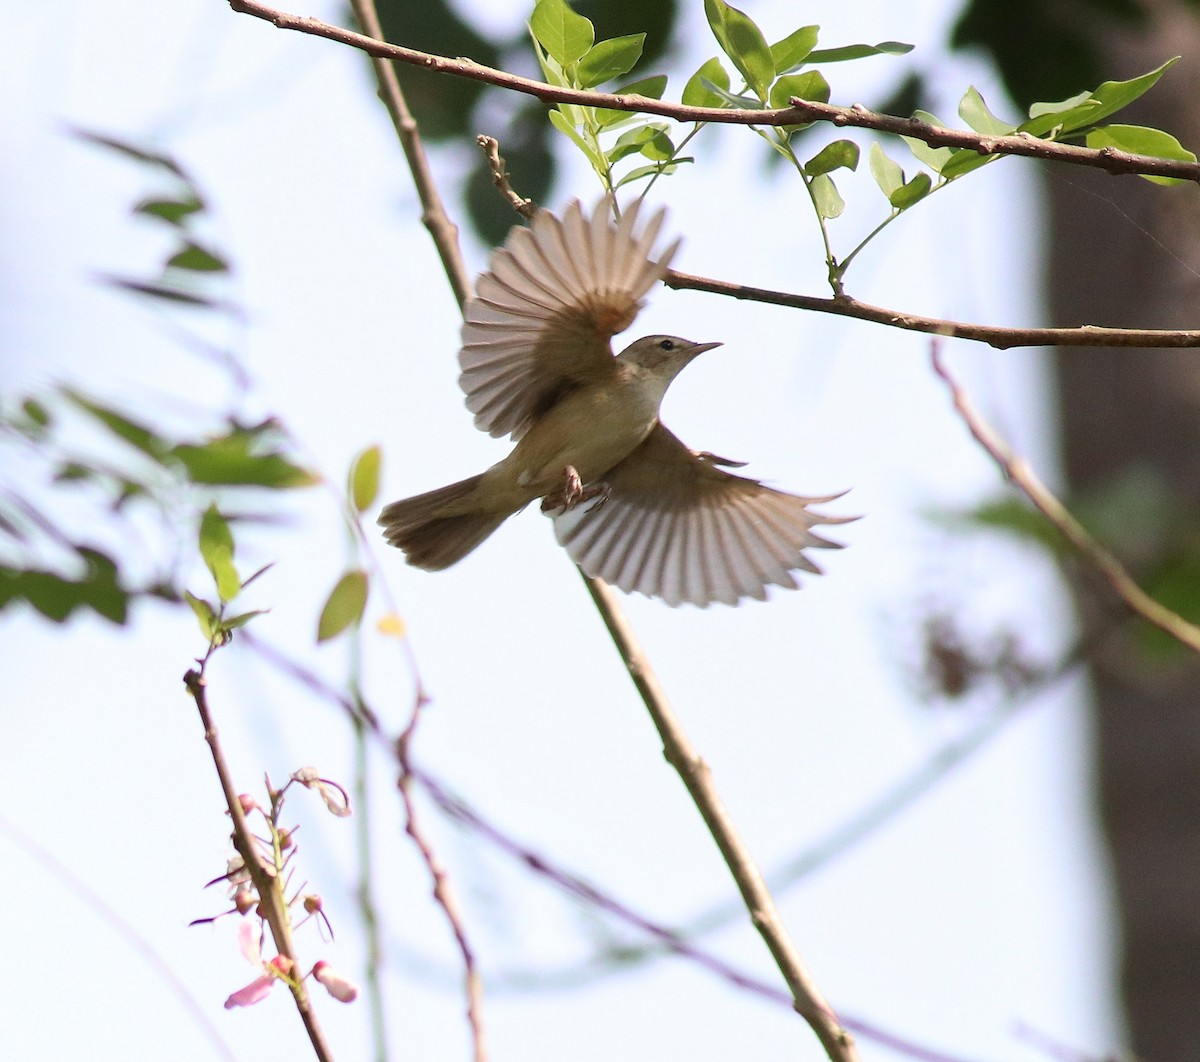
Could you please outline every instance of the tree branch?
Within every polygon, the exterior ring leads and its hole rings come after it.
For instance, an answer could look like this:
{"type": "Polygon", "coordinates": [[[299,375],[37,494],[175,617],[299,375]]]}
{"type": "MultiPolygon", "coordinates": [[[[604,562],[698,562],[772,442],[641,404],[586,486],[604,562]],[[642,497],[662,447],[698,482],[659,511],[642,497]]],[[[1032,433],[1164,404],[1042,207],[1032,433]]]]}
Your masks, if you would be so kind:
{"type": "Polygon", "coordinates": [[[843,316],[912,331],[982,342],[999,349],[1035,346],[1078,346],[1152,348],[1200,348],[1200,330],[1170,330],[1113,328],[1085,325],[1074,328],[1017,328],[959,322],[913,314],[865,303],[848,296],[818,297],[776,291],[670,270],[663,282],[672,289],[701,291],[751,301],[843,316]]]}
{"type": "Polygon", "coordinates": [[[1067,540],[1100,574],[1115,594],[1131,611],[1196,653],[1200,653],[1200,629],[1144,592],[1116,557],[1092,537],[1059,500],[1039,479],[1025,460],[1017,456],[974,407],[967,393],[943,365],[935,340],[930,357],[934,370],[947,384],[956,410],[977,442],[987,451],[1005,475],[1061,533],[1067,540]]]}
{"type": "Polygon", "coordinates": [[[317,36],[362,50],[370,55],[486,83],[536,97],[544,103],[566,103],[663,116],[682,122],[736,124],[762,127],[793,125],[821,121],[912,137],[936,147],[953,146],[973,150],[982,155],[1001,154],[1025,156],[1099,168],[1113,174],[1139,174],[1172,177],[1200,183],[1200,163],[1130,153],[1111,148],[1093,149],[1041,139],[1022,133],[1006,136],[995,136],[937,126],[909,118],[880,114],[856,104],[847,108],[793,98],[788,108],[745,109],[686,106],[633,94],[619,95],[557,87],[488,67],[465,58],[453,59],[383,42],[318,20],[293,15],[252,0],[228,0],[231,9],[272,23],[275,27],[317,36]]]}

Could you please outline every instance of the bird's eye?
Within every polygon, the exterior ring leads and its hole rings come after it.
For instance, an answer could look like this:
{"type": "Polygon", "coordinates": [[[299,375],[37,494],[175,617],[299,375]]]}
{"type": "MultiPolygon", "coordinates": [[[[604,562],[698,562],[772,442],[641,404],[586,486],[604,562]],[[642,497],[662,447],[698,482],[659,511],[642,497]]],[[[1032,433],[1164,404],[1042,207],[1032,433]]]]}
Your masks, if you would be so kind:
{"type": "Polygon", "coordinates": [[[675,349],[675,342],[671,339],[667,338],[660,341],[659,346],[663,351],[670,351],[675,349]]]}

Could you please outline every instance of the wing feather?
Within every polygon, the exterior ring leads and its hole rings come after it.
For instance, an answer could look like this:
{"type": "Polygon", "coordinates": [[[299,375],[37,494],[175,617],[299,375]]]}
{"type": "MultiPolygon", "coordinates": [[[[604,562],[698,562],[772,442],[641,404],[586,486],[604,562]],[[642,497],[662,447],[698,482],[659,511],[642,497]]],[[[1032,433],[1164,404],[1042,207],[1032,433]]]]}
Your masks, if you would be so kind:
{"type": "Polygon", "coordinates": [[[666,215],[660,210],[642,224],[637,203],[613,223],[611,198],[605,197],[588,216],[577,200],[568,204],[561,217],[542,210],[527,228],[513,229],[503,247],[494,251],[488,272],[478,279],[476,295],[466,304],[460,355],[460,383],[478,427],[494,436],[521,437],[548,403],[565,390],[587,382],[606,382],[616,371],[609,340],[632,323],[647,292],[665,273],[679,243],[672,243],[663,254],[654,255],[654,246],[666,215]]]}
{"type": "Polygon", "coordinates": [[[812,532],[814,525],[845,523],[854,518],[826,516],[809,508],[839,496],[802,497],[771,489],[758,481],[729,473],[689,450],[660,424],[642,445],[604,477],[609,490],[602,505],[584,506],[555,516],[556,537],[583,571],[626,591],[660,597],[673,606],[688,602],[703,608],[714,602],[733,604],[745,596],[764,600],[768,586],[797,587],[794,571],[821,572],[804,551],[814,548],[840,548],[812,532]]]}

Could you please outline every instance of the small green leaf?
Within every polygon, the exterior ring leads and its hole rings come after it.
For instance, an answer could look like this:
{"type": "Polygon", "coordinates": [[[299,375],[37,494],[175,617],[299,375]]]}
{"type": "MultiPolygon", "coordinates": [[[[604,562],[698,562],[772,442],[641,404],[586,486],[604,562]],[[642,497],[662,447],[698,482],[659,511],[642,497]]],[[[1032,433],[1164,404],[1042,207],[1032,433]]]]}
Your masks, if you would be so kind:
{"type": "Polygon", "coordinates": [[[597,173],[603,174],[606,168],[604,160],[598,153],[571,124],[563,113],[557,109],[549,111],[550,121],[558,130],[566,135],[576,144],[589,160],[597,173]]]}
{"type": "Polygon", "coordinates": [[[856,170],[860,157],[860,149],[854,142],[845,139],[835,141],[826,146],[804,165],[804,172],[812,178],[840,168],[856,170]]]}
{"type": "Polygon", "coordinates": [[[138,162],[167,170],[176,176],[188,180],[185,171],[169,156],[136,145],[128,141],[78,128],[73,128],[72,132],[77,138],[115,151],[138,162]]]}
{"type": "Polygon", "coordinates": [[[756,110],[765,109],[765,104],[755,97],[739,95],[724,89],[706,79],[702,79],[702,84],[704,88],[716,96],[725,103],[732,105],[735,109],[756,110]]]}
{"type": "Polygon", "coordinates": [[[228,272],[228,264],[220,257],[195,243],[189,242],[166,262],[167,267],[200,272],[228,272]]]}
{"type": "Polygon", "coordinates": [[[993,154],[980,154],[973,150],[964,148],[954,152],[951,158],[945,162],[940,172],[941,177],[946,181],[958,178],[993,161],[1000,156],[993,154]]]}
{"type": "Polygon", "coordinates": [[[99,421],[111,432],[154,460],[161,462],[170,450],[166,441],[146,426],[120,413],[108,406],[89,398],[81,392],[68,388],[63,388],[61,393],[75,405],[99,421]]]}
{"type": "Polygon", "coordinates": [[[1004,122],[992,113],[976,88],[972,85],[961,99],[958,109],[959,115],[971,129],[986,136],[999,136],[1010,135],[1018,127],[1004,122]]]}
{"type": "Polygon", "coordinates": [[[1150,89],[1180,57],[1175,57],[1148,73],[1127,81],[1103,83],[1082,102],[1063,110],[1040,113],[1020,126],[1021,130],[1035,136],[1044,136],[1052,132],[1058,138],[1094,125],[1127,106],[1150,89]]]}
{"type": "MultiPolygon", "coordinates": [[[[637,95],[652,99],[661,99],[669,81],[666,75],[653,75],[637,80],[612,91],[614,95],[630,96],[637,95]]],[[[597,108],[593,111],[597,121],[603,126],[611,126],[624,121],[633,121],[639,117],[637,113],[606,108],[597,108]]]]}
{"type": "Polygon", "coordinates": [[[889,201],[893,207],[900,211],[906,209],[925,197],[931,190],[931,178],[925,172],[919,172],[912,179],[896,190],[889,197],[889,201]]]}
{"type": "Polygon", "coordinates": [[[681,101],[685,106],[706,107],[720,107],[725,102],[722,96],[712,90],[711,86],[715,86],[726,92],[730,89],[730,76],[716,56],[705,62],[688,81],[682,94],[681,101]]]}
{"type": "Polygon", "coordinates": [[[292,462],[275,449],[264,449],[261,430],[234,427],[227,435],[215,438],[203,444],[178,444],[168,452],[181,462],[190,480],[195,483],[228,486],[253,486],[271,489],[285,489],[310,486],[319,481],[315,475],[292,462]]]}
{"type": "Polygon", "coordinates": [[[657,175],[668,175],[674,173],[679,165],[693,163],[695,157],[676,157],[666,164],[660,163],[638,167],[623,176],[614,187],[619,188],[648,176],[657,175]]]}
{"type": "Polygon", "coordinates": [[[129,292],[169,302],[212,309],[218,308],[221,304],[216,300],[170,284],[142,281],[106,274],[98,277],[103,282],[129,292]]]}
{"type": "Polygon", "coordinates": [[[365,449],[356,456],[350,467],[348,482],[348,494],[352,505],[358,513],[363,513],[373,504],[378,494],[382,452],[378,444],[365,449]]]}
{"type": "MultiPolygon", "coordinates": [[[[1175,137],[1164,131],[1148,127],[1114,124],[1089,131],[1086,140],[1088,148],[1099,149],[1109,147],[1128,152],[1161,158],[1192,162],[1198,161],[1196,154],[1185,148],[1175,137]]],[[[1150,182],[1165,185],[1189,183],[1183,179],[1152,175],[1140,175],[1150,182]]]]}
{"type": "Polygon", "coordinates": [[[625,74],[634,67],[641,57],[645,39],[644,32],[598,42],[580,61],[577,72],[577,79],[581,88],[590,88],[625,74]]]}
{"type": "MultiPolygon", "coordinates": [[[[949,147],[934,148],[924,141],[911,137],[904,138],[915,158],[935,172],[941,174],[944,167],[957,150],[949,147]]],[[[922,110],[916,110],[912,116],[917,120],[935,126],[943,126],[942,121],[935,115],[922,110]]]]}
{"type": "Polygon", "coordinates": [[[220,628],[224,631],[228,632],[240,628],[246,624],[252,619],[260,615],[265,614],[270,610],[252,610],[221,621],[220,628]]]}
{"type": "Polygon", "coordinates": [[[902,169],[897,163],[887,156],[877,142],[872,142],[869,152],[869,161],[871,173],[880,189],[890,201],[892,194],[902,187],[904,183],[904,177],[902,169]]]}
{"type": "Polygon", "coordinates": [[[801,27],[782,40],[770,46],[770,52],[776,72],[780,74],[786,74],[800,67],[812,52],[818,40],[819,26],[812,25],[801,27]]]}
{"type": "Polygon", "coordinates": [[[770,93],[770,106],[774,108],[784,108],[789,106],[791,98],[795,97],[810,101],[825,103],[829,102],[831,91],[828,82],[819,71],[811,70],[798,74],[787,75],[778,79],[772,87],[770,93]]]}
{"type": "Polygon", "coordinates": [[[207,600],[197,597],[185,589],[183,593],[184,598],[195,614],[200,625],[201,631],[206,640],[211,640],[217,631],[217,614],[215,609],[207,600]]]}
{"type": "Polygon", "coordinates": [[[199,534],[199,547],[202,558],[213,576],[220,600],[224,602],[230,601],[240,592],[241,582],[233,562],[235,548],[232,534],[226,521],[214,505],[210,505],[202,516],[199,534]]]}
{"type": "Polygon", "coordinates": [[[819,215],[827,219],[834,219],[841,215],[845,207],[844,201],[838,192],[832,178],[827,174],[820,174],[812,180],[810,186],[819,215]]]}
{"type": "Polygon", "coordinates": [[[184,198],[175,199],[153,198],[144,199],[133,208],[134,213],[157,218],[172,225],[178,226],[193,214],[203,210],[205,205],[198,197],[188,196],[184,198]]]}
{"type": "Polygon", "coordinates": [[[854,60],[879,55],[888,55],[897,56],[906,54],[914,50],[914,45],[895,41],[885,41],[875,45],[858,44],[823,50],[814,50],[808,57],[807,62],[812,65],[824,63],[854,60]]]}
{"type": "Polygon", "coordinates": [[[612,148],[605,152],[605,156],[611,166],[632,154],[640,153],[644,144],[654,136],[654,129],[647,124],[625,131],[618,139],[612,148]]]}
{"type": "Polygon", "coordinates": [[[345,573],[332,590],[322,609],[318,624],[317,641],[324,642],[359,624],[365,609],[369,587],[367,574],[360,570],[352,570],[345,573]]]}
{"type": "Polygon", "coordinates": [[[720,46],[746,80],[747,84],[761,102],[766,100],[769,87],[775,76],[775,68],[770,49],[762,33],[752,19],[742,11],[729,5],[722,0],[705,0],[705,9],[709,24],[720,46]]]}
{"type": "Polygon", "coordinates": [[[21,410],[30,423],[41,429],[49,427],[52,419],[48,409],[39,401],[32,397],[26,397],[21,404],[21,410]]]}
{"type": "Polygon", "coordinates": [[[1030,118],[1038,118],[1050,115],[1059,115],[1087,103],[1091,98],[1091,90],[1085,90],[1065,100],[1054,102],[1036,102],[1030,105],[1028,113],[1030,118]]]}
{"type": "Polygon", "coordinates": [[[539,0],[535,7],[529,23],[530,29],[536,39],[556,62],[565,68],[583,58],[592,47],[594,40],[594,28],[590,20],[578,14],[563,0],[539,0]]]}

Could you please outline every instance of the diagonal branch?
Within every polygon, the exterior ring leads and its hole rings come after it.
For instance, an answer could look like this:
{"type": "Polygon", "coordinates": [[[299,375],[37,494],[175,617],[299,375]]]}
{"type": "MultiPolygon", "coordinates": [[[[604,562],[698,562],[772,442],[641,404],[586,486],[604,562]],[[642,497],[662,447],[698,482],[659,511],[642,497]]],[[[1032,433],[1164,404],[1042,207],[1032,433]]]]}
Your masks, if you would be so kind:
{"type": "Polygon", "coordinates": [[[737,124],[761,127],[794,125],[823,120],[839,127],[852,126],[920,139],[934,147],[951,146],[972,149],[982,155],[1001,154],[1024,156],[1100,168],[1112,174],[1145,174],[1200,182],[1200,163],[1130,153],[1111,148],[1093,149],[1041,139],[1024,133],[997,136],[937,126],[914,119],[876,113],[860,105],[842,107],[793,98],[789,107],[758,109],[698,107],[661,101],[636,94],[621,95],[558,87],[488,67],[465,58],[453,59],[383,42],[316,19],[292,15],[253,0],[228,0],[231,9],[272,23],[275,27],[314,35],[353,47],[372,55],[489,84],[533,96],[546,103],[566,103],[663,116],[682,122],[737,124]]]}
{"type": "Polygon", "coordinates": [[[1019,457],[976,410],[965,390],[944,366],[936,342],[930,354],[934,371],[947,383],[955,408],[973,436],[995,461],[1005,475],[1063,535],[1070,543],[1100,574],[1115,594],[1131,611],[1196,653],[1200,653],[1200,628],[1158,602],[1144,591],[1115,556],[1101,545],[1075,518],[1062,503],[1039,479],[1025,460],[1019,457]]]}

